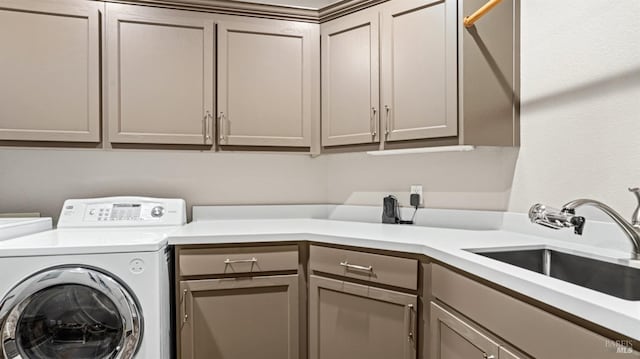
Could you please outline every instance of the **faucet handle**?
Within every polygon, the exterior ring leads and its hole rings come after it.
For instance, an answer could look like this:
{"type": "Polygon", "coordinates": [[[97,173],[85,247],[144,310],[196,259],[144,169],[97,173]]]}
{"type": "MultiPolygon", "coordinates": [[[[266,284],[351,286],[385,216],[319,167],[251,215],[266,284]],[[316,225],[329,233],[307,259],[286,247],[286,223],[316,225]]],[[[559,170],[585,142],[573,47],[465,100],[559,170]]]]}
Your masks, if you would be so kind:
{"type": "Polygon", "coordinates": [[[638,201],[638,205],[637,205],[635,210],[632,215],[631,222],[631,224],[635,227],[639,227],[640,229],[640,190],[639,186],[634,188],[628,188],[629,192],[631,192],[635,194],[638,201]]]}

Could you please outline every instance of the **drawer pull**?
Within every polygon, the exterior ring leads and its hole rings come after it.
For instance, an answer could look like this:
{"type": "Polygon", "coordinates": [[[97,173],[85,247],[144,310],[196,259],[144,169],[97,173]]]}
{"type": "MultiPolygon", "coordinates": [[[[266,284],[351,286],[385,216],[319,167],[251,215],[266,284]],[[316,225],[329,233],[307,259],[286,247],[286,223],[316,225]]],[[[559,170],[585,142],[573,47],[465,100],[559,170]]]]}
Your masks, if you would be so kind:
{"type": "Polygon", "coordinates": [[[248,259],[230,260],[229,258],[225,259],[224,264],[227,265],[235,264],[240,263],[257,263],[258,260],[254,257],[250,259],[248,259]]]}
{"type": "Polygon", "coordinates": [[[414,341],[415,337],[414,332],[415,332],[414,328],[413,313],[413,308],[414,308],[413,304],[409,304],[407,305],[406,306],[407,316],[408,328],[407,333],[408,331],[408,339],[410,342],[414,341]]]}
{"type": "Polygon", "coordinates": [[[373,267],[371,266],[367,266],[367,267],[359,265],[350,264],[346,261],[342,262],[341,261],[340,265],[348,269],[364,271],[373,272],[373,267]]]}
{"type": "Polygon", "coordinates": [[[184,288],[182,297],[183,311],[183,323],[185,323],[188,321],[189,317],[187,310],[187,298],[188,290],[184,288]]]}

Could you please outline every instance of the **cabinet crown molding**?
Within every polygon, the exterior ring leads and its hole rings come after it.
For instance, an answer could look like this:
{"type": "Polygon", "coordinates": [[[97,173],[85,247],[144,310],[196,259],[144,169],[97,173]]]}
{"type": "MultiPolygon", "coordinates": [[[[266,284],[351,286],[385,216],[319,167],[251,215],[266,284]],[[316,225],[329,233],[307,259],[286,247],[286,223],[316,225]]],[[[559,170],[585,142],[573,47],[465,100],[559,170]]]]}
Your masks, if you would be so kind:
{"type": "Polygon", "coordinates": [[[103,0],[107,2],[140,5],[154,6],[186,10],[204,11],[234,15],[251,16],[278,19],[302,21],[316,23],[322,23],[389,0],[346,0],[338,1],[325,7],[316,9],[299,6],[276,5],[246,2],[231,0],[103,0]]]}

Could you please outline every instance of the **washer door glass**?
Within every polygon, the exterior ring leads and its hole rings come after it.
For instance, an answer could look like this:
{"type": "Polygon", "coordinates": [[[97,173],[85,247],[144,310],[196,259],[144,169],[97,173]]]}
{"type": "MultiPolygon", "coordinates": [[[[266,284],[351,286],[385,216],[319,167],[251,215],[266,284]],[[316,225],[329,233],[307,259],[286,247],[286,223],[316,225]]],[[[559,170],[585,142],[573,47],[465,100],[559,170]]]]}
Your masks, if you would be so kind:
{"type": "Polygon", "coordinates": [[[17,344],[27,358],[67,358],[86,359],[103,358],[117,351],[123,331],[119,313],[113,302],[105,295],[89,287],[78,285],[60,285],[43,290],[35,294],[24,308],[16,330],[17,344]]]}
{"type": "Polygon", "coordinates": [[[84,359],[131,359],[139,348],[142,332],[141,317],[138,304],[126,288],[113,278],[103,273],[92,269],[79,267],[60,267],[38,273],[24,281],[10,291],[0,304],[0,357],[7,359],[59,359],[63,358],[84,359]]]}

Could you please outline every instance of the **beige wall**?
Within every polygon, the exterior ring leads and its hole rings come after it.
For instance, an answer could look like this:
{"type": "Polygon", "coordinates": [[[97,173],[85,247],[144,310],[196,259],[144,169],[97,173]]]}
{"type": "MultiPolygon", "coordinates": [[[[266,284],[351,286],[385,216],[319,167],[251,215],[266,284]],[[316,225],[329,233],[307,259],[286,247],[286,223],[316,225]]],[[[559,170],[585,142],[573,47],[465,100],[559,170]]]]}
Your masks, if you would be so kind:
{"type": "Polygon", "coordinates": [[[311,159],[308,155],[290,154],[210,153],[181,151],[54,149],[5,149],[0,149],[0,212],[40,212],[44,215],[56,217],[65,199],[117,195],[135,195],[185,198],[189,206],[197,204],[301,203],[322,203],[326,201],[326,167],[324,158],[311,159]]]}
{"type": "Polygon", "coordinates": [[[342,204],[381,205],[384,195],[391,193],[397,196],[401,204],[408,206],[409,191],[411,184],[419,184],[423,186],[425,205],[432,208],[458,208],[504,210],[508,205],[510,189],[518,150],[510,148],[481,148],[471,152],[458,152],[372,157],[364,153],[340,154],[328,156],[328,202],[342,204]]]}

